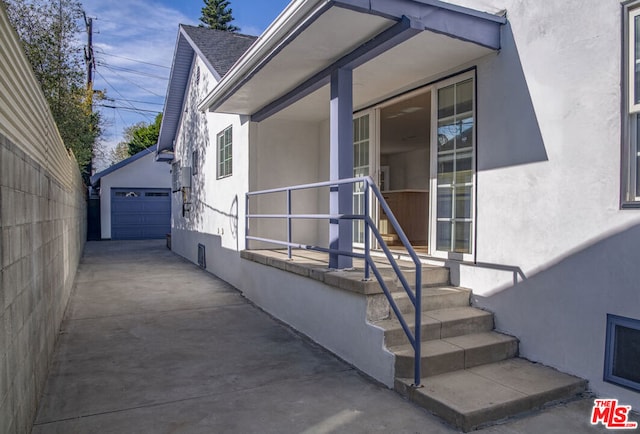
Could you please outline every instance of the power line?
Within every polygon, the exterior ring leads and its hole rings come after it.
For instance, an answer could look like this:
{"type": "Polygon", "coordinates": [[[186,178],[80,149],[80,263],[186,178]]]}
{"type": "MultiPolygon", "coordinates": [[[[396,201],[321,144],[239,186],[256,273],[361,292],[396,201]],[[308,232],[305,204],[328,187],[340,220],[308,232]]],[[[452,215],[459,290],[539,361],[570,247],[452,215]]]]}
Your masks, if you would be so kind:
{"type": "MultiPolygon", "coordinates": [[[[124,99],[126,99],[126,98],[123,94],[119,92],[117,88],[110,83],[97,69],[96,72],[107,84],[109,86],[119,95],[124,99]]],[[[134,107],[132,106],[134,105],[130,104],[131,107],[134,107]]]]}
{"type": "Polygon", "coordinates": [[[112,102],[123,101],[131,103],[136,103],[152,105],[160,106],[164,106],[164,104],[162,103],[146,101],[136,100],[127,99],[121,98],[123,99],[109,98],[104,98],[104,99],[112,102]]]}
{"type": "MultiPolygon", "coordinates": [[[[100,72],[96,70],[96,72],[112,89],[126,101],[126,97],[119,92],[118,89],[113,86],[100,72]]],[[[152,121],[152,117],[142,112],[137,113],[144,117],[150,121],[152,121]]],[[[136,110],[135,106],[132,105],[134,104],[129,104],[130,108],[128,109],[135,112],[136,110]]]]}
{"type": "Polygon", "coordinates": [[[168,81],[170,79],[167,77],[160,76],[128,68],[110,65],[104,62],[98,61],[97,65],[112,69],[139,75],[151,78],[159,79],[168,81]]]}
{"type": "Polygon", "coordinates": [[[148,65],[167,69],[171,69],[172,68],[166,66],[153,63],[130,58],[128,57],[116,55],[108,53],[103,50],[96,50],[102,54],[107,56],[119,58],[127,60],[134,62],[148,65]]]}
{"type": "Polygon", "coordinates": [[[110,70],[115,74],[119,76],[126,81],[143,90],[158,97],[162,98],[163,96],[143,87],[131,80],[121,74],[117,71],[108,66],[104,65],[103,65],[105,68],[110,70]]]}
{"type": "Polygon", "coordinates": [[[157,114],[162,112],[155,110],[149,110],[137,108],[132,108],[124,106],[120,106],[101,104],[97,104],[98,106],[106,108],[119,109],[137,112],[143,112],[155,113],[157,114]]]}

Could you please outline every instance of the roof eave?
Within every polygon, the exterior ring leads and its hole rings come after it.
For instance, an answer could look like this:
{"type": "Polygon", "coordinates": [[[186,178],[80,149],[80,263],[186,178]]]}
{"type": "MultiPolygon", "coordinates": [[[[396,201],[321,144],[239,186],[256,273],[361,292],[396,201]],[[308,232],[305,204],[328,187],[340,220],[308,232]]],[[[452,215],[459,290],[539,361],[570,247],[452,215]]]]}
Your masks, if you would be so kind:
{"type": "Polygon", "coordinates": [[[329,0],[294,0],[282,12],[243,56],[238,60],[217,85],[203,100],[197,108],[204,112],[218,99],[233,92],[241,78],[246,76],[269,56],[277,54],[277,48],[287,36],[307,18],[323,12],[334,3],[329,0]]]}
{"type": "MultiPolygon", "coordinates": [[[[330,8],[334,6],[379,16],[399,21],[408,16],[416,27],[422,24],[421,29],[442,34],[495,50],[500,50],[500,27],[507,22],[505,17],[462,7],[437,0],[319,0],[299,0],[291,4],[252,47],[236,64],[198,106],[201,111],[215,111],[239,89],[255,75],[258,70],[276,56],[284,46],[294,39],[314,21],[330,8]],[[455,28],[451,31],[452,23],[455,28]]],[[[244,112],[238,114],[253,115],[244,112]]]]}

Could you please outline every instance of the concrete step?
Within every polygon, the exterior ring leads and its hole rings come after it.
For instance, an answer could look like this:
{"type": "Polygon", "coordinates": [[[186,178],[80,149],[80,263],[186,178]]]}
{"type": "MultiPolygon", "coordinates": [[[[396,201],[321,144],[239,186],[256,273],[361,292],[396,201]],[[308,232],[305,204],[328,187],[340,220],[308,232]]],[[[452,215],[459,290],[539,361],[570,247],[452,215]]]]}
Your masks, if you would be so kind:
{"type": "MultiPolygon", "coordinates": [[[[422,268],[422,287],[425,288],[429,287],[446,286],[450,285],[450,273],[448,267],[427,265],[423,263],[422,268]]],[[[385,279],[393,283],[389,289],[393,292],[404,292],[402,285],[400,280],[393,270],[388,266],[381,268],[381,273],[385,279]]],[[[401,269],[403,274],[411,288],[415,288],[415,280],[416,272],[413,264],[406,262],[402,262],[401,269]]]]}
{"type": "MultiPolygon", "coordinates": [[[[516,356],[518,352],[518,340],[514,337],[495,332],[483,332],[422,342],[421,351],[421,377],[428,377],[491,363],[508,359],[516,356]]],[[[395,377],[412,377],[414,369],[414,354],[413,347],[409,344],[387,348],[396,355],[395,364],[395,377]]]]}
{"type": "MultiPolygon", "coordinates": [[[[426,265],[422,265],[422,274],[421,278],[423,287],[446,286],[450,284],[450,272],[448,267],[426,265]]],[[[415,279],[416,273],[415,269],[407,268],[402,270],[405,278],[409,284],[413,289],[415,286],[415,279]]],[[[397,276],[394,275],[393,277],[398,289],[404,291],[400,281],[397,276]]]]}
{"type": "Polygon", "coordinates": [[[422,379],[422,388],[411,387],[413,380],[409,378],[396,378],[395,389],[412,401],[432,412],[463,431],[467,432],[492,422],[539,408],[553,401],[570,399],[585,391],[588,384],[585,380],[559,372],[551,368],[522,359],[516,358],[499,362],[422,379]]]}
{"type": "MultiPolygon", "coordinates": [[[[464,288],[445,286],[433,287],[423,288],[422,293],[422,310],[427,311],[458,307],[467,307],[470,303],[471,290],[464,288]]],[[[403,314],[408,313],[414,314],[414,307],[406,292],[404,290],[392,293],[393,299],[400,310],[403,314]]]]}
{"type": "MultiPolygon", "coordinates": [[[[421,318],[421,332],[423,341],[427,341],[453,337],[467,334],[492,331],[494,325],[493,315],[489,312],[468,306],[452,307],[452,308],[423,311],[421,318]]],[[[373,323],[384,329],[385,343],[387,347],[401,346],[410,343],[396,317],[373,323]]],[[[415,331],[413,314],[404,316],[412,332],[415,331]]]]}

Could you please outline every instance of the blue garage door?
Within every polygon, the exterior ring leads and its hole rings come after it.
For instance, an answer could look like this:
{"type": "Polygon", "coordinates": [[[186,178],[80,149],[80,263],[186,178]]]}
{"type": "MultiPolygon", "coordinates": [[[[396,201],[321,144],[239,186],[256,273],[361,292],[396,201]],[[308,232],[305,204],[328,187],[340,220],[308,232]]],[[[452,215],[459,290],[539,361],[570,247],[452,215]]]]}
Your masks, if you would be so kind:
{"type": "Polygon", "coordinates": [[[170,232],[171,204],[170,189],[112,189],[111,206],[111,238],[115,240],[132,239],[157,239],[164,238],[166,234],[170,232]]]}

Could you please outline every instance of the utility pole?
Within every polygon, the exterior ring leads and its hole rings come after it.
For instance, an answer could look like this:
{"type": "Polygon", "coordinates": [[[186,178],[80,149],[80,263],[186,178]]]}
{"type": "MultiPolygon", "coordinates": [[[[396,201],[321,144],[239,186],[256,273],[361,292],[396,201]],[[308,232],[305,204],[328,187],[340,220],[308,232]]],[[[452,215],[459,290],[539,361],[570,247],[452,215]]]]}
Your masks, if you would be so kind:
{"type": "Polygon", "coordinates": [[[92,107],[93,91],[93,71],[95,68],[95,60],[93,50],[93,43],[92,39],[93,31],[93,18],[87,17],[84,11],[83,14],[86,26],[88,40],[87,45],[85,48],[85,59],[87,67],[87,89],[89,93],[89,97],[92,107]]]}
{"type": "MultiPolygon", "coordinates": [[[[83,11],[84,20],[86,25],[87,34],[88,40],[85,49],[85,59],[87,67],[87,94],[89,110],[92,114],[93,110],[93,71],[95,68],[95,61],[93,49],[93,19],[87,17],[85,12],[83,11]]],[[[94,163],[93,165],[94,152],[92,148],[91,159],[89,163],[88,171],[90,175],[94,175],[94,163]]]]}

